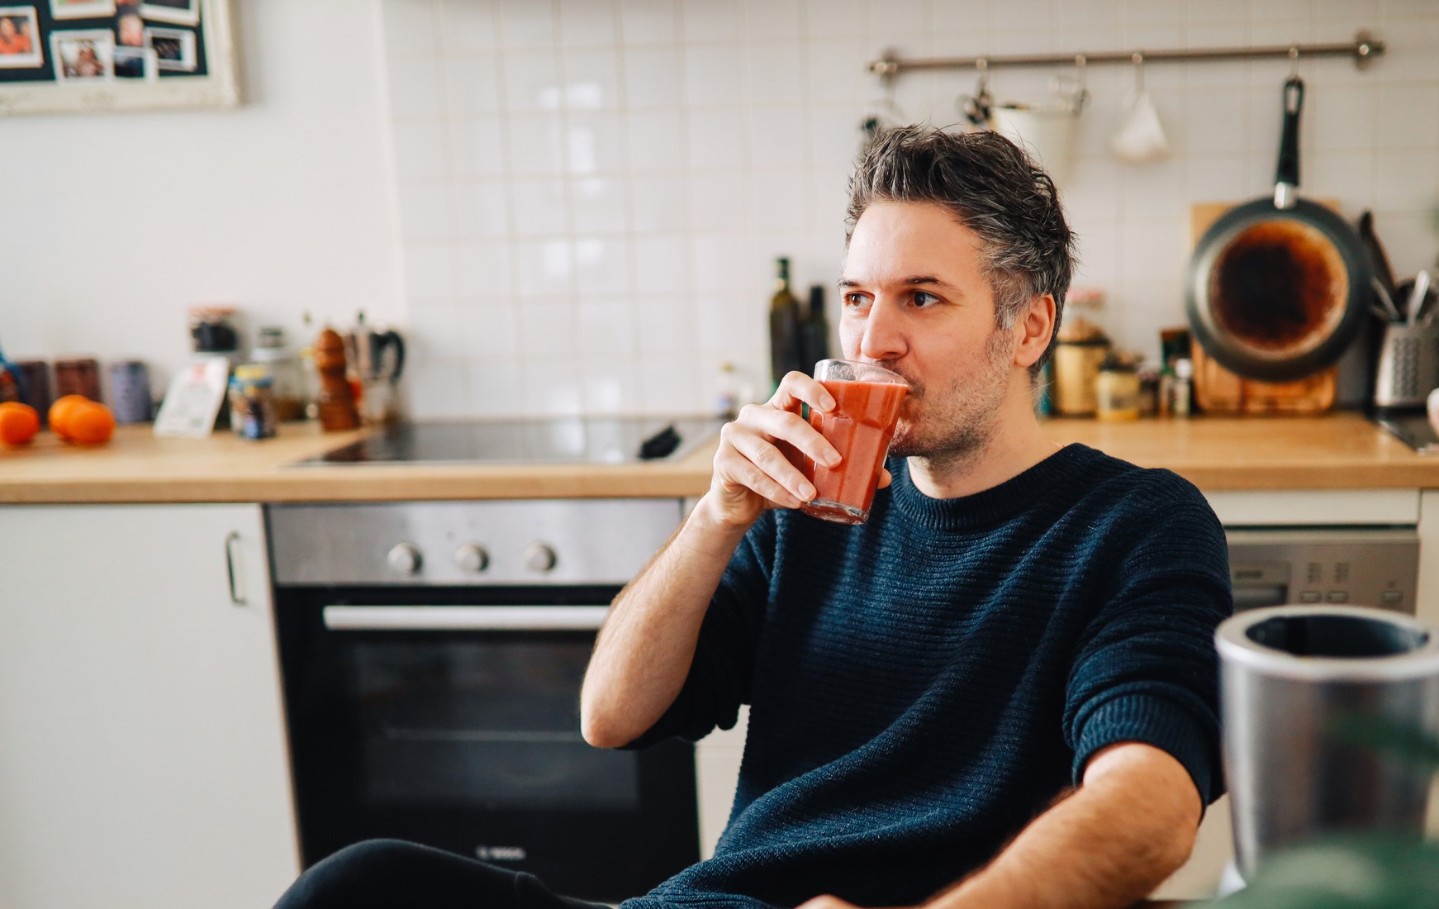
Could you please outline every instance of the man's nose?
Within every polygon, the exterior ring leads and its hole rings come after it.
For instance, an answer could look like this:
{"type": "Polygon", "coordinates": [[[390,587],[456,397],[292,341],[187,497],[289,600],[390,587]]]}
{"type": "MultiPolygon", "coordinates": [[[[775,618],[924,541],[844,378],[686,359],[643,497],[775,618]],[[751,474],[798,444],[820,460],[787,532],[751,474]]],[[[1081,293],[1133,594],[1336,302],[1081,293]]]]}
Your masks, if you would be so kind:
{"type": "Polygon", "coordinates": [[[879,362],[888,362],[899,359],[908,349],[902,326],[902,315],[896,302],[886,299],[877,299],[871,305],[863,325],[858,352],[862,359],[879,362]]]}

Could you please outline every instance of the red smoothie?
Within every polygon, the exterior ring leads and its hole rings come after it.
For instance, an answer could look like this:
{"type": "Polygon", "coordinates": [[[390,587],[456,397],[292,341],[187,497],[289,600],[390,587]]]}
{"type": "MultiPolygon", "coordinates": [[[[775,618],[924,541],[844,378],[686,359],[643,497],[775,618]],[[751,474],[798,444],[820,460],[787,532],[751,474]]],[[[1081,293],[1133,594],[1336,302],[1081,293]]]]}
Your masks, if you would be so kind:
{"type": "Polygon", "coordinates": [[[867,519],[884,461],[908,387],[902,384],[855,381],[822,381],[836,402],[836,408],[826,415],[810,409],[809,421],[839,452],[843,459],[836,468],[829,468],[805,457],[800,468],[817,489],[816,499],[802,506],[802,510],[811,515],[842,523],[859,524],[867,519]]]}

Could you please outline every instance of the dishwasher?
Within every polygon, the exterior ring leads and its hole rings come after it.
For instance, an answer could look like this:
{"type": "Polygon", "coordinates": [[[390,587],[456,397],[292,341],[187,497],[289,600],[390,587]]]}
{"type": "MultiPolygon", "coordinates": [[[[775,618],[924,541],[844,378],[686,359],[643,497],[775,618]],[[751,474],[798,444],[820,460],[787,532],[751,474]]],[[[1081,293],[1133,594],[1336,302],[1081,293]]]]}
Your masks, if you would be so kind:
{"type": "Polygon", "coordinates": [[[1372,526],[1286,527],[1226,528],[1235,611],[1286,604],[1318,604],[1371,606],[1409,614],[1415,614],[1419,563],[1419,536],[1415,527],[1372,526]]]}

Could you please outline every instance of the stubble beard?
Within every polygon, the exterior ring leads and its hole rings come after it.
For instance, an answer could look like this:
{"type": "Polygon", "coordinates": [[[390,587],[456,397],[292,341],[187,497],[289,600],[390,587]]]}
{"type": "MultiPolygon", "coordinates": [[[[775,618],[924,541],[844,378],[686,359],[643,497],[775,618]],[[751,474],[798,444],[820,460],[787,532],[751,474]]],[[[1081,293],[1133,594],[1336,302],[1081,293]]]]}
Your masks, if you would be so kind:
{"type": "Polygon", "coordinates": [[[920,423],[907,419],[902,415],[889,452],[891,456],[920,459],[927,462],[928,469],[935,474],[963,473],[978,460],[994,435],[1002,403],[1008,388],[1010,366],[1009,333],[996,327],[985,341],[983,368],[936,394],[919,383],[911,381],[911,395],[924,410],[920,423]]]}

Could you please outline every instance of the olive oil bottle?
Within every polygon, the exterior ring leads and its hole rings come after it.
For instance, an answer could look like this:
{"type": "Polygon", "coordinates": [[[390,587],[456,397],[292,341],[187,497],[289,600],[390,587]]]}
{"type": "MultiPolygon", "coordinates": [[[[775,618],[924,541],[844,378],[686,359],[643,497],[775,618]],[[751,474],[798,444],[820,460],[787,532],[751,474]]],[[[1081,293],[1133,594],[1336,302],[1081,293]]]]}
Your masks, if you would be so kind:
{"type": "Polygon", "coordinates": [[[801,328],[802,321],[800,304],[790,288],[790,259],[778,258],[777,263],[775,291],[771,299],[769,314],[772,378],[775,387],[786,373],[793,370],[808,371],[812,364],[803,362],[803,342],[801,328]]]}

